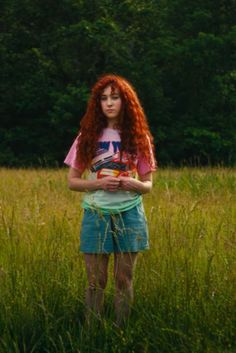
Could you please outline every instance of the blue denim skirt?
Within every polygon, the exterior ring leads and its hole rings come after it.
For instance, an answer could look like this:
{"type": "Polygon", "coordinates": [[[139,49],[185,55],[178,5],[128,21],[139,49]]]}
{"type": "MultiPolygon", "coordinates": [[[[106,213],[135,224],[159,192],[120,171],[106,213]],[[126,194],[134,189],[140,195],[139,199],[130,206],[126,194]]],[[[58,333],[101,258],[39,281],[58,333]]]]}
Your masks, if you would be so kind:
{"type": "Polygon", "coordinates": [[[131,209],[117,214],[101,214],[99,211],[91,209],[85,209],[82,221],[80,239],[80,251],[84,253],[103,253],[126,252],[137,252],[143,250],[149,249],[148,230],[147,223],[142,202],[131,209]]]}

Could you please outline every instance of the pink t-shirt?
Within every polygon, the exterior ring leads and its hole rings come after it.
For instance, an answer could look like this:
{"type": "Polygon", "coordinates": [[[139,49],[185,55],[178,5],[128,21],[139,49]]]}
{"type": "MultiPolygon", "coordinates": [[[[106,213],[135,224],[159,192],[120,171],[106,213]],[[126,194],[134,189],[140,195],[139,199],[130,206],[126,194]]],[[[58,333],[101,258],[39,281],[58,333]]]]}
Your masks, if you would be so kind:
{"type": "MultiPolygon", "coordinates": [[[[155,170],[155,161],[150,143],[150,153],[152,157],[151,165],[143,156],[138,155],[136,159],[133,162],[128,154],[123,151],[121,159],[120,156],[121,138],[118,130],[109,128],[105,128],[98,141],[98,147],[96,153],[96,155],[91,162],[90,171],[88,178],[91,179],[101,178],[107,176],[127,176],[136,177],[137,173],[140,176],[144,175],[149,172],[155,170]]],[[[99,208],[103,213],[118,212],[130,209],[141,202],[141,194],[134,192],[121,190],[114,193],[102,190],[95,190],[97,191],[87,192],[85,195],[82,207],[87,208],[99,208]]],[[[79,170],[83,170],[83,166],[78,163],[76,156],[77,146],[79,142],[79,135],[73,143],[64,161],[64,163],[71,167],[79,170]]]]}
{"type": "MultiPolygon", "coordinates": [[[[104,128],[103,132],[98,141],[98,148],[96,157],[92,160],[92,167],[95,161],[102,159],[105,159],[107,155],[112,156],[116,155],[119,157],[120,146],[121,142],[119,131],[114,129],[108,128],[104,128]]],[[[149,172],[156,170],[156,165],[151,146],[150,143],[150,153],[152,157],[151,164],[143,157],[138,157],[135,162],[138,175],[144,175],[149,172]]],[[[79,164],[76,158],[77,147],[79,139],[78,135],[72,145],[64,161],[64,163],[71,167],[75,169],[84,169],[79,164]]],[[[127,160],[127,154],[123,158],[127,160]]],[[[111,163],[110,165],[109,169],[111,167],[111,163]]]]}

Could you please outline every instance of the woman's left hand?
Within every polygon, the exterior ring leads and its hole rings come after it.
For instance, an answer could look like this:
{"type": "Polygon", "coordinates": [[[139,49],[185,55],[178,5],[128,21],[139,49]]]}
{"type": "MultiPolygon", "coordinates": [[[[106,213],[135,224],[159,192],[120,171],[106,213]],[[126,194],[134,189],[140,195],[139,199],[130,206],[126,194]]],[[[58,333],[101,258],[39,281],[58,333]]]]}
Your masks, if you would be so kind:
{"type": "Polygon", "coordinates": [[[139,187],[140,187],[139,183],[140,183],[138,180],[131,177],[125,177],[119,176],[120,182],[120,189],[128,191],[139,191],[139,187]]]}
{"type": "Polygon", "coordinates": [[[119,176],[120,181],[120,185],[119,187],[121,190],[138,192],[139,193],[144,193],[149,192],[152,186],[151,176],[146,179],[148,180],[138,180],[131,177],[119,176]]]}

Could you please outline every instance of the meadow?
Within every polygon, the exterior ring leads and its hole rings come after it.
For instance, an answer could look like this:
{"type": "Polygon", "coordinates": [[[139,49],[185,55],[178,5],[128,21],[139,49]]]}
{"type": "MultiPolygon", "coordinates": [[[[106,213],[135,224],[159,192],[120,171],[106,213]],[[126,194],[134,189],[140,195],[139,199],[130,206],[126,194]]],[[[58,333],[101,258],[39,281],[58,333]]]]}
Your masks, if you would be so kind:
{"type": "Polygon", "coordinates": [[[84,353],[91,352],[114,353],[236,353],[236,169],[216,168],[181,168],[179,169],[159,169],[154,178],[154,185],[152,193],[144,196],[144,204],[150,232],[150,250],[139,255],[134,281],[135,299],[129,321],[123,329],[117,329],[114,325],[113,299],[114,289],[112,275],[113,257],[109,266],[110,275],[106,294],[103,321],[94,323],[90,330],[84,323],[84,291],[87,284],[82,256],[79,252],[79,234],[82,212],[80,204],[82,194],[67,189],[66,169],[48,170],[0,169],[0,353],[84,353]]]}

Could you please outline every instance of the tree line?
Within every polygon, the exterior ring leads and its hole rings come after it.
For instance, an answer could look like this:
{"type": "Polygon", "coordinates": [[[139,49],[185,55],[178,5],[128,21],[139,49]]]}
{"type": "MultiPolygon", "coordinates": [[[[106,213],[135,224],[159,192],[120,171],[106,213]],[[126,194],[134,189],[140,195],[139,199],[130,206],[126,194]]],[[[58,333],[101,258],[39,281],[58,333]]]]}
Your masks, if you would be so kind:
{"type": "Polygon", "coordinates": [[[236,97],[235,93],[236,71],[236,28],[235,24],[236,12],[235,0],[122,0],[118,1],[106,0],[2,0],[0,6],[0,53],[1,93],[0,110],[1,114],[0,133],[0,166],[61,166],[65,155],[79,128],[79,122],[85,111],[90,88],[102,73],[114,73],[124,76],[135,86],[148,118],[155,141],[157,158],[159,165],[195,165],[220,164],[232,166],[236,164],[236,97]]]}

